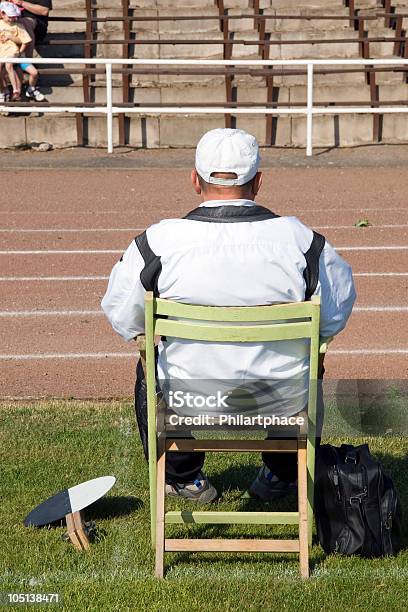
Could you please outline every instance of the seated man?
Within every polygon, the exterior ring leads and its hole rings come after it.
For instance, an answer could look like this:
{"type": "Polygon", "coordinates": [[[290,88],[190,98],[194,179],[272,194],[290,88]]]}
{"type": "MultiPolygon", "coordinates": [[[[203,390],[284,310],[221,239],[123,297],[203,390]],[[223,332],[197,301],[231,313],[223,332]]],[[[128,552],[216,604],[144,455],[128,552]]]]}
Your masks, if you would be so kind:
{"type": "MultiPolygon", "coordinates": [[[[281,217],[254,202],[262,183],[258,145],[254,137],[241,130],[217,129],[204,134],[197,147],[195,168],[191,174],[193,188],[202,200],[201,205],[181,219],[167,219],[150,227],[133,241],[112,271],[102,307],[115,331],[128,341],[144,332],[144,291],[153,291],[157,296],[191,304],[227,306],[248,306],[305,301],[315,294],[321,296],[321,335],[333,336],[343,329],[351,312],[355,297],[351,269],[324,238],[307,227],[294,217],[281,217]]],[[[303,341],[240,345],[232,343],[208,343],[169,339],[163,339],[158,348],[158,381],[180,379],[196,381],[225,380],[245,381],[249,380],[304,379],[306,392],[308,365],[307,350],[303,341]]],[[[202,472],[204,453],[169,453],[166,458],[166,494],[204,502],[212,501],[218,493],[202,472]]],[[[282,453],[265,453],[262,458],[264,463],[250,489],[251,494],[265,500],[280,498],[290,491],[296,478],[296,456],[282,453]]],[[[147,457],[147,420],[143,372],[139,362],[136,385],[136,413],[144,450],[147,457]]],[[[305,407],[307,395],[297,393],[288,414],[295,414],[305,407]]]]}

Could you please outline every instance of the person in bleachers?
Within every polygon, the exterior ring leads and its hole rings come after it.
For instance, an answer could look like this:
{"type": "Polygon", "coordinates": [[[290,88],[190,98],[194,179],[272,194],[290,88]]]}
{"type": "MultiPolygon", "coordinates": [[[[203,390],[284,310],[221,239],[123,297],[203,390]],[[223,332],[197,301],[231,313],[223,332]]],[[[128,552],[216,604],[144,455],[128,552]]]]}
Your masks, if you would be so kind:
{"type": "MultiPolygon", "coordinates": [[[[31,38],[25,29],[18,24],[17,20],[20,14],[20,8],[9,2],[0,2],[0,75],[2,100],[5,101],[6,89],[5,77],[1,58],[16,58],[20,56],[21,50],[27,43],[31,42],[31,38]]],[[[21,80],[13,63],[6,63],[5,68],[11,83],[13,91],[11,100],[15,101],[20,100],[21,94],[21,80]]]]}
{"type": "Polygon", "coordinates": [[[39,74],[37,69],[30,61],[26,61],[28,62],[21,63],[19,67],[28,74],[28,86],[25,90],[25,98],[30,99],[34,99],[38,102],[44,101],[45,97],[37,87],[37,83],[39,74]]]}
{"type": "Polygon", "coordinates": [[[52,0],[33,0],[29,2],[22,0],[10,0],[24,11],[18,22],[25,27],[31,38],[31,43],[27,47],[25,53],[27,57],[33,57],[34,48],[36,44],[44,39],[47,33],[48,25],[48,18],[50,10],[52,10],[52,0]]]}

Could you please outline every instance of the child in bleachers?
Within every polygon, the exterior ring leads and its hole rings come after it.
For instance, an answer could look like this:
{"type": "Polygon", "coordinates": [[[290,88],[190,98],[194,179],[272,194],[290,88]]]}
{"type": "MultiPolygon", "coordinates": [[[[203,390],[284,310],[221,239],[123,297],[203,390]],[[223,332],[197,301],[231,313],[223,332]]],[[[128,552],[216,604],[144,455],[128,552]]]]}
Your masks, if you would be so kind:
{"type": "Polygon", "coordinates": [[[38,71],[34,65],[28,61],[20,64],[20,68],[29,75],[29,84],[25,92],[25,97],[29,99],[35,98],[34,99],[39,102],[44,101],[45,97],[39,90],[36,85],[38,80],[38,71]]]}
{"type": "MultiPolygon", "coordinates": [[[[24,28],[15,23],[20,14],[20,8],[9,2],[0,2],[0,80],[2,88],[1,93],[4,101],[5,92],[4,79],[2,75],[4,62],[1,59],[8,57],[12,58],[20,56],[21,47],[32,41],[30,37],[24,28]]],[[[10,80],[13,89],[12,100],[19,100],[21,96],[21,81],[16,71],[16,66],[11,63],[6,63],[5,68],[10,80]]]]}
{"type": "MultiPolygon", "coordinates": [[[[31,38],[23,27],[15,23],[20,13],[19,7],[9,2],[1,2],[0,7],[1,14],[0,27],[0,57],[24,57],[25,49],[31,38]],[[6,27],[1,26],[4,21],[6,27]]],[[[13,90],[13,100],[20,100],[22,78],[20,78],[19,68],[29,75],[29,84],[25,92],[25,97],[29,99],[34,99],[37,101],[43,101],[46,97],[37,89],[38,71],[32,63],[28,61],[20,64],[7,64],[6,67],[13,90]]],[[[7,93],[4,70],[0,64],[0,101],[6,101],[7,93]]]]}

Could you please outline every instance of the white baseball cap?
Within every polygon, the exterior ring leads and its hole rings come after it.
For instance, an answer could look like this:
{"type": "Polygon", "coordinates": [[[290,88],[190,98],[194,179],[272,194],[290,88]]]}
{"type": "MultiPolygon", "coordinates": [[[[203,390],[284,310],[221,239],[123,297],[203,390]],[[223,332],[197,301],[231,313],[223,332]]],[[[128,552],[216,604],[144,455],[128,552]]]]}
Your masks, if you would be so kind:
{"type": "Polygon", "coordinates": [[[16,5],[10,2],[1,2],[0,5],[0,11],[4,12],[8,17],[20,17],[21,15],[21,9],[16,5]]]}
{"type": "Polygon", "coordinates": [[[198,144],[196,150],[195,166],[198,173],[208,184],[238,186],[249,182],[257,173],[260,161],[259,148],[255,137],[240,129],[218,128],[210,131],[203,135],[198,144]],[[236,174],[236,178],[218,178],[210,175],[220,172],[236,174]]]}

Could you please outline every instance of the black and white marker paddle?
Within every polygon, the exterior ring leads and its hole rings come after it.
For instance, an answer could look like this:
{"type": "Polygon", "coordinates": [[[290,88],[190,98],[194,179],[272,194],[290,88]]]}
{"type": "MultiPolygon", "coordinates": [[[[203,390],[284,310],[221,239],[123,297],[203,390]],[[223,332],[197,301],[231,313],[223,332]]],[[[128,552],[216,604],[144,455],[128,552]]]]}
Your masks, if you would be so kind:
{"type": "Polygon", "coordinates": [[[115,476],[103,476],[63,490],[43,502],[32,510],[24,520],[25,527],[33,526],[38,527],[55,522],[65,517],[67,524],[69,538],[77,549],[81,550],[89,548],[89,539],[81,517],[81,511],[102,497],[112,488],[116,481],[115,476]]]}

